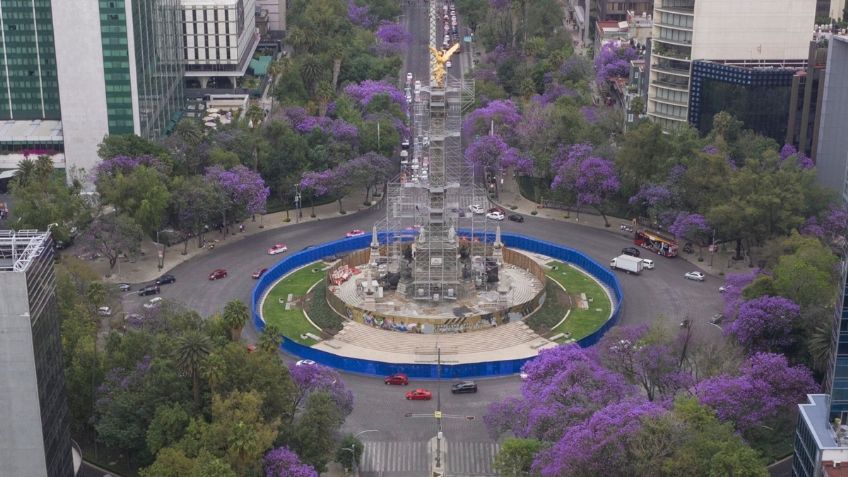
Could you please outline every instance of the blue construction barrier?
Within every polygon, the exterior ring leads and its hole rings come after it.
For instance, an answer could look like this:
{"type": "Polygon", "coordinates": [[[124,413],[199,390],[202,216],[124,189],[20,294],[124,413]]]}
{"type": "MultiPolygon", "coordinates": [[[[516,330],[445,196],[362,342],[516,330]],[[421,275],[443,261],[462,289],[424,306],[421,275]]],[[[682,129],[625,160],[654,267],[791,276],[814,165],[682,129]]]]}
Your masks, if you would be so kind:
{"type": "MultiPolygon", "coordinates": [[[[501,240],[508,247],[541,254],[580,267],[603,283],[614,295],[613,311],[609,320],[598,330],[577,342],[582,348],[596,344],[607,331],[619,322],[623,297],[619,281],[613,272],[577,250],[554,243],[512,233],[502,233],[501,240]]],[[[266,324],[260,317],[259,304],[268,287],[292,270],[329,256],[342,254],[369,247],[371,235],[366,235],[333,241],[290,254],[268,270],[257,282],[253,290],[251,300],[251,311],[255,327],[261,332],[266,324]]],[[[431,364],[398,364],[340,356],[303,345],[284,337],[281,348],[292,355],[349,372],[379,376],[402,372],[413,378],[438,378],[438,366],[431,364]]],[[[518,373],[525,362],[533,358],[441,366],[441,376],[448,379],[455,378],[484,377],[509,375],[518,373]]],[[[411,232],[379,232],[378,239],[382,244],[391,237],[399,236],[403,239],[411,239],[415,234],[411,232]]],[[[494,240],[494,234],[474,233],[475,237],[490,242],[494,240]]],[[[470,231],[460,230],[459,235],[470,236],[470,231]]]]}

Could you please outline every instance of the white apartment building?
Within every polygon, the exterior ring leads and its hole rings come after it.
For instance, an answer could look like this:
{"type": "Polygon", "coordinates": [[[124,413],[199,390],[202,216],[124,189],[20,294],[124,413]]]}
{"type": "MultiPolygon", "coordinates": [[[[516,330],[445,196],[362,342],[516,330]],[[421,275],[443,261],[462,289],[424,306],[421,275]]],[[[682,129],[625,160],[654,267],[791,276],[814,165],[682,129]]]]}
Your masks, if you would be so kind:
{"type": "Polygon", "coordinates": [[[647,114],[667,131],[688,123],[691,68],[693,60],[706,60],[741,65],[778,65],[788,61],[806,59],[808,55],[816,8],[816,0],[654,0],[653,27],[647,114]]]}
{"type": "Polygon", "coordinates": [[[206,87],[210,78],[221,77],[236,78],[244,75],[259,42],[259,35],[255,22],[256,0],[180,0],[182,7],[182,27],[185,62],[185,76],[197,78],[202,87],[206,87]]]}

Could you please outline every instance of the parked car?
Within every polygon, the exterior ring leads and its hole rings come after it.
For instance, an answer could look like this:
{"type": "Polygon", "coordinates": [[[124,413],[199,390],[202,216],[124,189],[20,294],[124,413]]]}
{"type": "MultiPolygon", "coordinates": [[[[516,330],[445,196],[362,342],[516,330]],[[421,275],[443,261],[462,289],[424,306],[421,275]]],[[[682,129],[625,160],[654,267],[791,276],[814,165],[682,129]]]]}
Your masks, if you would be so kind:
{"type": "Polygon", "coordinates": [[[296,366],[307,366],[316,365],[316,362],[312,360],[307,359],[303,359],[296,362],[296,366]]]}
{"type": "Polygon", "coordinates": [[[267,253],[270,255],[274,255],[277,254],[282,253],[288,250],[287,246],[285,244],[279,243],[278,243],[269,248],[267,253]]]}
{"type": "Polygon", "coordinates": [[[360,236],[365,235],[364,231],[360,229],[352,229],[344,235],[348,238],[360,236]]]}
{"type": "Polygon", "coordinates": [[[621,254],[629,255],[634,257],[638,257],[640,256],[640,252],[637,248],[633,247],[626,247],[621,250],[621,254]]]}
{"type": "Polygon", "coordinates": [[[489,219],[498,221],[502,221],[505,219],[505,215],[502,212],[498,211],[487,212],[486,217],[489,219]]]}
{"type": "Polygon", "coordinates": [[[209,280],[215,280],[225,278],[227,275],[227,271],[224,269],[215,269],[209,276],[209,280]]]}
{"type": "Polygon", "coordinates": [[[690,271],[692,272],[688,272],[683,276],[687,279],[698,281],[704,281],[705,279],[705,274],[699,271],[690,271]]]}
{"type": "Polygon", "coordinates": [[[653,260],[649,259],[642,259],[643,267],[643,268],[648,269],[654,269],[655,265],[653,260]]]}
{"type": "Polygon", "coordinates": [[[151,309],[155,308],[161,304],[164,298],[160,297],[156,297],[151,299],[146,303],[142,306],[146,309],[151,309]]]}
{"type": "Polygon", "coordinates": [[[480,215],[485,213],[485,209],[481,206],[477,204],[473,204],[468,206],[468,208],[473,214],[480,215]]]}
{"type": "Polygon", "coordinates": [[[98,308],[97,313],[100,316],[110,316],[112,315],[112,311],[110,307],[106,306],[102,306],[98,308]]]}
{"type": "Polygon", "coordinates": [[[406,79],[408,83],[411,83],[413,76],[412,72],[408,72],[406,76],[406,79]]]}
{"type": "Polygon", "coordinates": [[[709,321],[711,324],[718,325],[724,320],[724,315],[721,313],[715,313],[709,321]]]}
{"type": "Polygon", "coordinates": [[[142,288],[138,291],[138,295],[140,296],[144,296],[158,294],[160,293],[160,289],[159,285],[150,285],[142,288]]]}
{"type": "Polygon", "coordinates": [[[451,68],[452,66],[452,62],[449,60],[448,59],[445,63],[445,67],[447,68],[451,68]]]}
{"type": "Polygon", "coordinates": [[[723,285],[719,287],[719,291],[720,293],[724,293],[728,291],[733,288],[732,285],[723,285]]]}
{"type": "Polygon", "coordinates": [[[524,222],[524,218],[522,215],[516,214],[510,214],[508,217],[509,220],[515,222],[522,223],[524,222]]]}
{"type": "Polygon", "coordinates": [[[432,393],[426,389],[420,388],[412,391],[406,392],[405,396],[407,400],[432,400],[432,393]]]}
{"type": "Polygon", "coordinates": [[[267,273],[268,268],[260,268],[253,273],[252,276],[253,279],[259,279],[266,271],[267,273]]]}
{"type": "Polygon", "coordinates": [[[464,381],[452,385],[451,390],[452,394],[471,393],[477,393],[477,384],[473,381],[464,381]]]}
{"type": "Polygon", "coordinates": [[[385,378],[383,382],[387,385],[389,384],[396,385],[408,385],[409,381],[407,375],[401,373],[397,373],[392,375],[385,378]]]}
{"type": "Polygon", "coordinates": [[[170,274],[165,274],[156,279],[154,283],[157,285],[159,285],[175,283],[176,280],[174,276],[170,274]]]}
{"type": "Polygon", "coordinates": [[[120,283],[117,285],[119,290],[123,292],[126,292],[131,290],[131,285],[127,283],[120,283]]]}

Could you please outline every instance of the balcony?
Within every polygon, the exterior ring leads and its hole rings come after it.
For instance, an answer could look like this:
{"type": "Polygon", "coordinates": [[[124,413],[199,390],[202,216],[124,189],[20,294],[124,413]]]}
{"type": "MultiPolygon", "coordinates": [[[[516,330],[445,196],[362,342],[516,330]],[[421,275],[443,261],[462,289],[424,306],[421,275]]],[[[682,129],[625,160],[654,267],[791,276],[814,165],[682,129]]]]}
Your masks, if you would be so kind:
{"type": "Polygon", "coordinates": [[[694,16],[694,6],[692,5],[690,6],[656,6],[655,10],[659,12],[664,12],[678,14],[694,16]]]}
{"type": "Polygon", "coordinates": [[[677,122],[688,123],[688,117],[684,116],[676,116],[668,114],[655,111],[647,111],[647,115],[665,119],[665,120],[677,122]]]}
{"type": "Polygon", "coordinates": [[[687,108],[689,107],[688,101],[683,101],[668,99],[659,96],[655,96],[650,99],[656,102],[661,103],[687,108]]]}
{"type": "Polygon", "coordinates": [[[658,73],[663,73],[678,76],[690,77],[690,73],[689,64],[676,61],[662,60],[662,59],[651,66],[651,70],[658,73]]]}
{"type": "Polygon", "coordinates": [[[686,61],[690,61],[691,48],[672,47],[661,44],[659,44],[651,50],[651,55],[665,58],[686,61]]]}
{"type": "Polygon", "coordinates": [[[680,91],[689,92],[689,86],[688,81],[684,82],[678,82],[658,79],[651,82],[652,87],[653,86],[680,91]]]}
{"type": "Polygon", "coordinates": [[[666,43],[672,45],[687,47],[691,47],[691,38],[687,39],[675,39],[667,37],[655,32],[653,39],[654,42],[659,42],[666,43]]]}

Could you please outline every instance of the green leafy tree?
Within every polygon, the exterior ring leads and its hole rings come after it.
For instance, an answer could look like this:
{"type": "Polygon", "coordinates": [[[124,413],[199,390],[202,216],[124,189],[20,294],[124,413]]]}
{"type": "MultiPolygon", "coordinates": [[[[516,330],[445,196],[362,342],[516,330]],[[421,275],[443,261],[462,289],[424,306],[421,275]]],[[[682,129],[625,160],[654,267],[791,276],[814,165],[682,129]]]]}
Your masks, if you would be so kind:
{"type": "Polygon", "coordinates": [[[146,440],[149,451],[154,455],[164,448],[172,445],[178,442],[182,437],[189,422],[190,417],[187,411],[179,404],[163,404],[156,408],[154,416],[147,430],[146,440]]]}
{"type": "Polygon", "coordinates": [[[237,342],[240,338],[244,327],[250,317],[250,313],[248,308],[245,303],[237,299],[236,300],[232,300],[225,305],[223,313],[223,320],[227,327],[230,329],[232,341],[237,342]]]}
{"type": "Polygon", "coordinates": [[[531,470],[533,459],[536,453],[540,451],[542,447],[542,443],[535,439],[508,438],[502,444],[498,453],[495,457],[493,468],[503,477],[527,477],[535,475],[531,470]]]}
{"type": "Polygon", "coordinates": [[[132,134],[126,135],[108,135],[98,147],[98,155],[102,160],[111,159],[120,156],[137,157],[149,155],[164,159],[168,158],[169,154],[164,147],[151,141],[132,134]]]}
{"type": "Polygon", "coordinates": [[[263,400],[260,391],[233,392],[225,398],[217,395],[213,396],[211,411],[212,419],[202,432],[204,447],[213,454],[223,457],[238,475],[256,475],[261,469],[261,459],[266,450],[271,448],[277,436],[278,419],[266,420],[263,416],[261,410],[263,400]]]}
{"type": "Polygon", "coordinates": [[[340,411],[329,395],[324,392],[317,392],[310,395],[303,413],[297,421],[292,431],[292,447],[301,458],[304,463],[311,465],[320,472],[326,471],[326,464],[332,457],[336,449],[335,440],[335,433],[343,421],[340,411]]]}
{"type": "Polygon", "coordinates": [[[275,353],[279,348],[283,340],[283,334],[279,327],[273,324],[267,324],[260,337],[259,344],[260,349],[267,353],[275,353]]]}
{"type": "Polygon", "coordinates": [[[178,337],[176,341],[176,358],[177,364],[181,371],[186,374],[191,378],[195,406],[199,408],[200,404],[200,383],[201,371],[212,349],[212,343],[208,336],[201,331],[197,330],[190,330],[178,337]]]}
{"type": "Polygon", "coordinates": [[[115,175],[107,174],[100,174],[97,179],[97,188],[103,203],[112,204],[117,210],[127,214],[140,225],[148,236],[155,237],[157,233],[162,227],[171,196],[168,177],[162,172],[152,167],[138,166],[127,174],[119,172],[115,175]]]}
{"type": "Polygon", "coordinates": [[[338,445],[335,456],[335,461],[341,464],[346,469],[354,469],[354,461],[359,464],[364,448],[364,444],[352,434],[346,434],[341,440],[338,445]]]}

